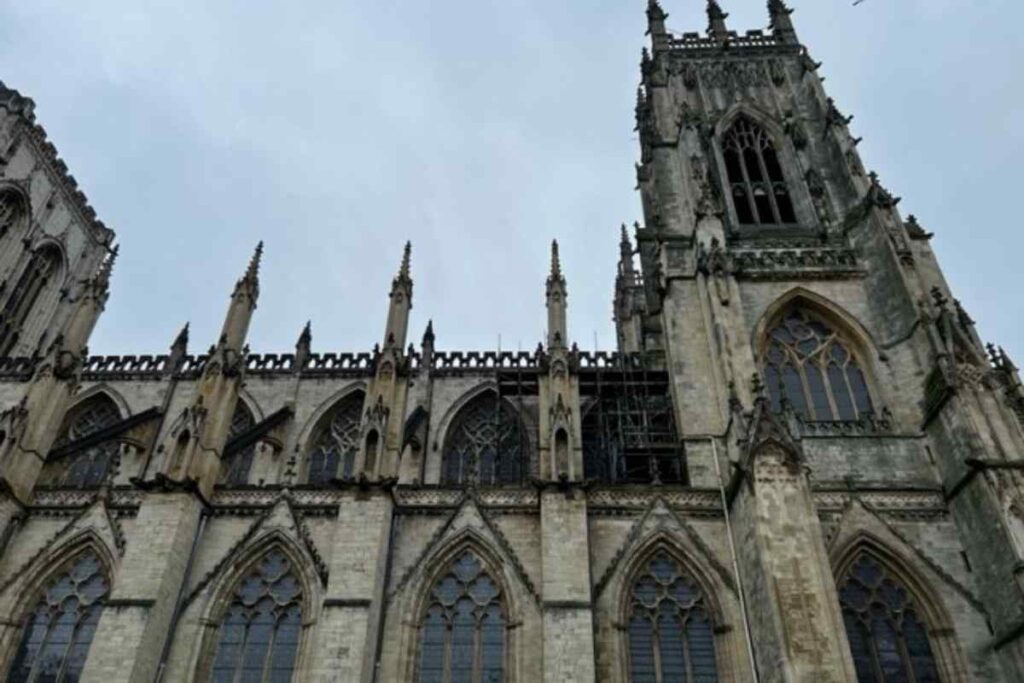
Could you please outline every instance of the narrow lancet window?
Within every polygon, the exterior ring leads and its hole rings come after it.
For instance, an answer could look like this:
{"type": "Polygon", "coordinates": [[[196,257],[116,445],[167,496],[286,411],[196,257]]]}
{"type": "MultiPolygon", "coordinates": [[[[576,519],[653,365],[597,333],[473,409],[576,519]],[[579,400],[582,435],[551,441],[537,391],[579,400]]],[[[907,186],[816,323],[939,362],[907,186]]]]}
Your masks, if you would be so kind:
{"type": "Polygon", "coordinates": [[[773,409],[780,412],[784,397],[800,417],[810,421],[847,421],[868,417],[873,414],[873,406],[864,372],[852,350],[852,345],[823,320],[801,308],[794,308],[784,315],[780,322],[771,330],[763,359],[765,383],[773,409]]]}
{"type": "Polygon", "coordinates": [[[443,484],[457,484],[478,483],[484,485],[516,484],[523,480],[528,462],[528,447],[527,438],[520,419],[514,408],[495,394],[486,393],[473,400],[458,413],[449,428],[443,458],[441,480],[443,484]]]}
{"type": "Polygon", "coordinates": [[[224,616],[219,629],[219,639],[210,680],[216,683],[285,683],[292,681],[302,625],[302,594],[301,585],[287,557],[277,549],[267,554],[251,572],[236,587],[232,601],[224,616]]]}
{"type": "Polygon", "coordinates": [[[738,221],[742,225],[758,225],[773,226],[794,224],[796,220],[793,204],[772,139],[762,127],[746,116],[740,116],[726,132],[722,139],[722,147],[728,180],[738,221]]]}
{"type": "Polygon", "coordinates": [[[71,683],[80,679],[103,605],[103,601],[109,591],[109,584],[100,561],[92,551],[84,551],[49,584],[24,623],[22,637],[8,679],[9,683],[71,683]]]}
{"type": "Polygon", "coordinates": [[[354,475],[355,461],[360,445],[360,421],[364,397],[363,393],[357,393],[345,399],[335,408],[315,439],[309,457],[308,481],[312,484],[324,484],[337,477],[350,478],[354,475]]]}
{"type": "MultiPolygon", "coordinates": [[[[247,484],[257,444],[251,444],[232,454],[226,465],[223,477],[223,483],[229,486],[241,486],[247,484]]],[[[256,424],[251,412],[240,398],[234,411],[227,441],[230,443],[234,438],[248,431],[256,424]]]]}
{"type": "Polygon", "coordinates": [[[631,587],[630,611],[627,625],[628,635],[629,680],[633,683],[714,683],[717,679],[713,623],[701,588],[668,553],[661,551],[645,564],[631,587]]]}
{"type": "Polygon", "coordinates": [[[935,683],[940,680],[922,613],[907,588],[869,553],[861,552],[851,564],[838,583],[841,608],[859,683],[874,683],[878,681],[913,681],[917,683],[935,683]]]}
{"type": "Polygon", "coordinates": [[[487,572],[479,558],[467,550],[459,555],[442,577],[432,588],[420,628],[420,651],[418,661],[418,683],[502,683],[505,679],[505,663],[507,616],[498,585],[487,572]]]}
{"type": "Polygon", "coordinates": [[[44,248],[35,252],[18,278],[0,310],[0,356],[9,354],[21,336],[22,327],[43,292],[55,277],[60,268],[60,256],[54,248],[44,248]]]}

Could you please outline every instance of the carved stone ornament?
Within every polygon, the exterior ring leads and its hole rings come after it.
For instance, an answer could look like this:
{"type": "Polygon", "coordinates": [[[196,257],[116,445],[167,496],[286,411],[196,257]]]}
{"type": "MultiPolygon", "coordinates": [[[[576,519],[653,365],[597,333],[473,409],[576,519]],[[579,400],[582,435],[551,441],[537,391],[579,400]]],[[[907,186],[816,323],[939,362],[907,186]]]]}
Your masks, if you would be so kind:
{"type": "Polygon", "coordinates": [[[698,270],[707,277],[711,278],[711,284],[715,294],[723,306],[729,305],[730,297],[730,289],[728,279],[733,271],[733,264],[731,258],[716,236],[712,238],[710,250],[706,249],[704,243],[700,244],[698,256],[698,270]]]}
{"type": "Polygon", "coordinates": [[[796,116],[791,112],[787,112],[785,116],[783,124],[784,130],[791,140],[794,146],[797,150],[801,150],[806,147],[808,140],[802,126],[796,116]]]}
{"type": "Polygon", "coordinates": [[[769,63],[769,72],[772,83],[777,87],[781,87],[785,82],[785,73],[782,65],[779,60],[771,60],[769,63]]]}

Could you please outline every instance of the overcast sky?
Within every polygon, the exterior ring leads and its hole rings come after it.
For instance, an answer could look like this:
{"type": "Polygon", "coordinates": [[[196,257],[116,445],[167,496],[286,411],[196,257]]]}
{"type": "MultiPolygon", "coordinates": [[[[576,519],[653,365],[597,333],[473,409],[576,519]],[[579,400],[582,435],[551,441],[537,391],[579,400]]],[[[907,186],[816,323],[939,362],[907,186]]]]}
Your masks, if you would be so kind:
{"type": "MultiPolygon", "coordinates": [[[[37,101],[37,115],[105,223],[116,230],[122,247],[110,301],[92,342],[94,353],[151,353],[164,351],[184,321],[192,321],[194,351],[215,341],[230,291],[259,239],[266,241],[261,297],[250,337],[254,351],[289,351],[306,319],[313,320],[314,350],[366,350],[382,337],[388,291],[405,239],[412,239],[415,289],[411,340],[434,318],[440,348],[488,348],[533,349],[544,330],[543,287],[551,238],[559,238],[570,294],[570,334],[583,348],[615,346],[610,307],[619,223],[640,217],[633,167],[638,152],[632,114],[647,0],[124,0],[0,0],[0,79],[37,101]]],[[[1021,190],[1024,143],[1020,0],[864,0],[794,0],[796,28],[827,78],[826,87],[852,122],[866,164],[936,238],[933,242],[955,293],[976,318],[983,338],[1002,344],[1024,363],[1021,190]]],[[[731,28],[742,31],[767,25],[764,0],[723,0],[731,28]]],[[[674,32],[705,29],[702,1],[662,0],[674,32]]]]}

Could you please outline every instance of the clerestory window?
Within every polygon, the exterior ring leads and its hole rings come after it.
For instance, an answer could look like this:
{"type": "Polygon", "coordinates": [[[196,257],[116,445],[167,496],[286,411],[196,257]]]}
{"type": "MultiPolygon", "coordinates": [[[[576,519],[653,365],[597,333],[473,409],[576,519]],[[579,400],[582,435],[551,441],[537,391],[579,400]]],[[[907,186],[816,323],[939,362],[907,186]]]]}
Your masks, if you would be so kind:
{"type": "Polygon", "coordinates": [[[469,550],[459,555],[439,581],[433,586],[420,627],[420,651],[418,661],[418,683],[500,683],[505,680],[506,633],[508,622],[499,587],[489,574],[478,557],[469,550]]]}
{"type": "Polygon", "coordinates": [[[103,601],[110,589],[100,559],[90,550],[81,553],[49,584],[23,624],[23,634],[8,679],[9,683],[70,683],[79,681],[103,607],[103,601]]]}
{"type": "Polygon", "coordinates": [[[841,421],[854,420],[873,415],[873,406],[864,372],[852,350],[852,345],[823,320],[800,307],[789,310],[771,331],[762,362],[766,387],[773,410],[781,412],[784,397],[801,418],[811,421],[841,421]]]}
{"type": "Polygon", "coordinates": [[[878,681],[905,681],[909,683],[936,683],[940,680],[926,627],[921,612],[906,587],[869,553],[863,552],[857,556],[838,583],[843,617],[859,683],[874,683],[878,681]]]}
{"type": "Polygon", "coordinates": [[[632,584],[628,630],[629,679],[631,683],[712,683],[717,681],[713,622],[701,588],[667,552],[659,551],[645,564],[632,584]]]}
{"type": "Polygon", "coordinates": [[[219,639],[210,680],[214,683],[288,683],[292,681],[302,625],[302,594],[301,585],[287,557],[279,550],[271,550],[236,587],[232,601],[223,618],[219,631],[219,639]]]}
{"type": "Polygon", "coordinates": [[[308,481],[312,484],[324,484],[337,477],[349,478],[354,475],[355,461],[359,450],[361,417],[364,400],[364,395],[360,392],[343,399],[334,410],[316,437],[309,455],[308,481]]]}
{"type": "Polygon", "coordinates": [[[528,441],[519,416],[513,407],[493,393],[485,393],[473,400],[457,414],[449,427],[443,457],[441,480],[442,484],[461,484],[476,483],[484,485],[517,484],[524,479],[529,461],[528,441]]]}
{"type": "Polygon", "coordinates": [[[772,139],[762,127],[746,116],[740,116],[724,134],[721,143],[732,200],[739,224],[746,226],[775,226],[796,224],[796,219],[792,199],[772,139]]]}
{"type": "MultiPolygon", "coordinates": [[[[59,485],[67,487],[86,488],[98,487],[106,480],[118,456],[120,445],[115,438],[77,450],[56,466],[63,473],[55,479],[59,485]]],[[[120,413],[114,402],[106,395],[98,395],[73,409],[66,420],[65,427],[54,444],[58,447],[90,436],[114,425],[121,421],[120,413]]]]}

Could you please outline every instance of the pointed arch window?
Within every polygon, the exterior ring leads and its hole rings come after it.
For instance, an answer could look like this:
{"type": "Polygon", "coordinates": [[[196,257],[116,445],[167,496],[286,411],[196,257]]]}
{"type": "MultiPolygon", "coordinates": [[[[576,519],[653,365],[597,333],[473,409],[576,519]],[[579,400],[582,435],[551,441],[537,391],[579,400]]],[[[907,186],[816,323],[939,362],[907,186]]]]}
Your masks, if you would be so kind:
{"type": "MultiPolygon", "coordinates": [[[[256,444],[254,443],[231,455],[223,474],[223,483],[229,486],[241,486],[248,483],[249,474],[256,451],[256,444]]],[[[250,430],[256,424],[253,415],[243,400],[238,399],[231,423],[227,440],[229,443],[236,437],[250,430]]]]}
{"type": "Polygon", "coordinates": [[[696,581],[667,552],[659,551],[645,564],[631,586],[628,634],[629,680],[633,683],[711,683],[717,680],[713,621],[702,591],[696,581]]]}
{"type": "MultiPolygon", "coordinates": [[[[100,486],[107,478],[119,454],[120,444],[115,438],[80,449],[66,457],[61,463],[56,481],[60,486],[80,488],[92,488],[100,486]]],[[[83,403],[72,410],[66,419],[64,428],[55,443],[57,447],[89,437],[121,422],[121,415],[115,403],[108,396],[100,394],[83,403]]]]}
{"type": "Polygon", "coordinates": [[[474,483],[484,485],[503,485],[520,483],[524,479],[529,461],[527,437],[518,413],[507,401],[500,399],[496,393],[488,392],[477,397],[461,409],[449,426],[443,456],[441,478],[442,484],[456,485],[474,483]]]}
{"type": "Polygon", "coordinates": [[[466,551],[459,555],[432,589],[420,626],[420,647],[417,683],[500,683],[505,680],[506,635],[508,620],[500,589],[474,552],[466,551]]]}
{"type": "Polygon", "coordinates": [[[766,386],[773,410],[781,412],[784,397],[802,419],[812,421],[849,421],[872,416],[874,410],[865,374],[853,350],[853,345],[822,319],[801,308],[793,308],[771,329],[762,363],[766,386]]]}
{"type": "Polygon", "coordinates": [[[797,222],[790,193],[771,136],[759,125],[748,117],[740,115],[722,137],[722,148],[732,199],[740,225],[765,226],[790,225],[797,222]]]}
{"type": "Polygon", "coordinates": [[[67,683],[79,681],[109,587],[101,562],[93,551],[87,550],[79,555],[47,586],[32,612],[25,619],[22,636],[8,679],[9,683],[67,683]]]}
{"type": "Polygon", "coordinates": [[[868,552],[861,551],[849,566],[838,583],[841,608],[859,683],[866,683],[880,681],[905,681],[909,683],[933,683],[940,680],[927,629],[921,610],[905,585],[868,552]]]}
{"type": "Polygon", "coordinates": [[[312,484],[325,484],[337,477],[346,479],[354,476],[355,461],[359,450],[361,417],[365,394],[359,392],[344,399],[333,411],[315,438],[309,457],[308,481],[312,484]]]}
{"type": "Polygon", "coordinates": [[[9,354],[20,337],[22,327],[43,292],[49,284],[56,281],[56,276],[60,269],[61,260],[60,255],[55,248],[43,248],[33,253],[29,262],[17,280],[0,311],[0,356],[9,354]]]}
{"type": "Polygon", "coordinates": [[[292,680],[302,625],[302,593],[301,584],[285,554],[279,550],[273,550],[266,554],[251,572],[240,581],[219,628],[219,638],[210,679],[213,683],[286,683],[292,680]]]}

